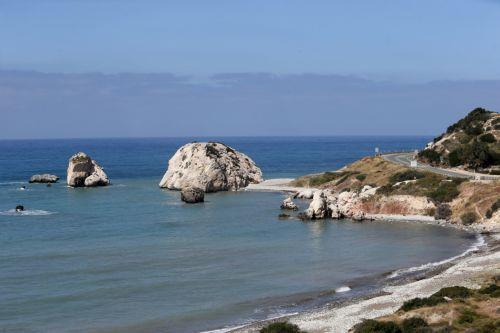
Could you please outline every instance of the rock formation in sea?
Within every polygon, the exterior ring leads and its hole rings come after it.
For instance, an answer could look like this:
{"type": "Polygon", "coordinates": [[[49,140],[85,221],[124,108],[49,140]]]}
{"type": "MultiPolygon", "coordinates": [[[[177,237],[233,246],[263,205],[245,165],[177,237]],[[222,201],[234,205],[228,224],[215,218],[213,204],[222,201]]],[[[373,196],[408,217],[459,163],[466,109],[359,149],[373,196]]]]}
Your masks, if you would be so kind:
{"type": "Polygon", "coordinates": [[[59,179],[59,177],[55,175],[47,174],[37,174],[30,177],[29,183],[54,183],[58,181],[59,179]]]}
{"type": "Polygon", "coordinates": [[[105,186],[110,184],[109,179],[101,166],[94,160],[83,152],[80,152],[70,157],[67,172],[67,184],[72,187],[86,187],[105,186]]]}
{"type": "Polygon", "coordinates": [[[281,205],[281,209],[292,210],[298,210],[298,206],[294,203],[291,197],[287,197],[282,203],[281,205]]]}
{"type": "Polygon", "coordinates": [[[187,203],[196,203],[203,202],[204,200],[204,192],[202,189],[194,187],[186,187],[181,190],[181,200],[187,203]]]}
{"type": "Polygon", "coordinates": [[[186,187],[194,187],[202,189],[204,192],[231,191],[238,190],[247,186],[251,183],[259,183],[263,181],[261,170],[256,165],[246,154],[241,153],[222,143],[214,142],[195,142],[184,145],[180,148],[169,161],[168,165],[168,169],[159,184],[160,187],[175,190],[180,190],[186,187]]]}

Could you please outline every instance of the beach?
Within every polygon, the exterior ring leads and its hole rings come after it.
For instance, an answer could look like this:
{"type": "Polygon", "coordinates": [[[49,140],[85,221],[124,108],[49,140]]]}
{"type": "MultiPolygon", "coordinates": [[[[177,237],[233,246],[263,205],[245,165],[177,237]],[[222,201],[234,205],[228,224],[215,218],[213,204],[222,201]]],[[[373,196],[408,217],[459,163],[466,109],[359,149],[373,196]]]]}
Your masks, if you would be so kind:
{"type": "Polygon", "coordinates": [[[459,258],[435,266],[428,270],[425,278],[420,277],[397,285],[387,285],[372,296],[368,295],[361,299],[356,299],[340,304],[328,304],[322,307],[301,313],[282,317],[278,319],[257,323],[239,328],[226,330],[227,332],[238,333],[246,333],[257,332],[262,327],[273,321],[282,321],[286,320],[297,325],[302,329],[310,333],[340,333],[347,332],[356,324],[366,319],[371,319],[391,314],[400,308],[405,301],[418,297],[427,297],[444,287],[457,286],[462,286],[475,289],[483,285],[494,276],[500,274],[500,235],[496,234],[487,237],[489,243],[459,258]]]}

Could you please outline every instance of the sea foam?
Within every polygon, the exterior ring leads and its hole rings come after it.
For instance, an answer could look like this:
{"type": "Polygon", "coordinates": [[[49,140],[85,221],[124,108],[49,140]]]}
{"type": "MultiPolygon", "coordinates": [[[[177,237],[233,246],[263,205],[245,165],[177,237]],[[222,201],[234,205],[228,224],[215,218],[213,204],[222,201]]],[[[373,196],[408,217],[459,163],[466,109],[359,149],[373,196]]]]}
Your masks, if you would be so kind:
{"type": "Polygon", "coordinates": [[[0,215],[9,216],[38,216],[51,215],[55,213],[53,212],[42,210],[31,210],[17,211],[14,209],[10,209],[12,210],[2,211],[1,210],[0,215]]]}

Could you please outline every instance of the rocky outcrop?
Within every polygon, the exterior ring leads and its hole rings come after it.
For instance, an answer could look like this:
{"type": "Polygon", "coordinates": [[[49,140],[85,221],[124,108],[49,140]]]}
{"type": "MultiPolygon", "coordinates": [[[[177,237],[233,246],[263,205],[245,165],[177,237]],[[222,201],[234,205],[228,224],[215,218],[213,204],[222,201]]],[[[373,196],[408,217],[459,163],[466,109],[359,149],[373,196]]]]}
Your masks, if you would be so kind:
{"type": "Polygon", "coordinates": [[[194,187],[202,189],[205,192],[212,192],[232,190],[238,190],[247,186],[251,183],[259,183],[263,181],[262,172],[250,158],[244,154],[239,152],[224,144],[213,142],[202,142],[198,143],[190,143],[183,146],[179,149],[169,161],[168,165],[168,169],[159,184],[160,187],[176,190],[180,190],[186,187],[194,187]]]}
{"type": "Polygon", "coordinates": [[[204,202],[204,196],[205,192],[202,189],[194,187],[186,187],[181,190],[181,200],[187,203],[195,203],[204,202]]]}
{"type": "Polygon", "coordinates": [[[294,203],[291,197],[288,197],[283,201],[281,205],[281,209],[290,210],[298,210],[298,206],[294,203]]]}
{"type": "Polygon", "coordinates": [[[108,178],[102,167],[99,166],[96,161],[91,158],[83,152],[80,152],[70,157],[67,172],[67,184],[72,187],[85,187],[106,186],[110,183],[108,178]]]}
{"type": "Polygon", "coordinates": [[[360,192],[352,192],[346,191],[338,193],[335,193],[329,190],[319,190],[315,192],[312,200],[308,209],[301,213],[299,217],[303,219],[312,219],[310,220],[329,218],[337,219],[346,218],[350,218],[354,220],[362,220],[366,219],[366,215],[361,206],[362,200],[374,194],[373,188],[368,186],[360,192]]]}
{"type": "Polygon", "coordinates": [[[58,181],[59,179],[59,177],[55,175],[47,174],[37,174],[30,177],[29,183],[54,183],[58,181]]]}

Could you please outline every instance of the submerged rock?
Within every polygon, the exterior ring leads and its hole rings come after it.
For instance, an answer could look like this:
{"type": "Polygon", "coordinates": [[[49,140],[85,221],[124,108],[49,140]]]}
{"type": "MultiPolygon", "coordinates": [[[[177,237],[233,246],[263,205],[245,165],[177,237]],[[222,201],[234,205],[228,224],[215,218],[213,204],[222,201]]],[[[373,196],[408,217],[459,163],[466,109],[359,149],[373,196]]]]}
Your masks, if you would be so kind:
{"type": "Polygon", "coordinates": [[[106,186],[110,183],[108,178],[102,167],[99,166],[96,161],[91,158],[83,152],[80,152],[70,157],[67,172],[67,184],[72,187],[85,187],[106,186]]]}
{"type": "Polygon", "coordinates": [[[196,203],[203,202],[204,200],[204,193],[205,193],[202,189],[193,187],[186,187],[181,190],[181,200],[187,203],[196,203]]]}
{"type": "Polygon", "coordinates": [[[59,177],[55,175],[47,174],[37,174],[30,177],[29,183],[54,183],[58,181],[59,179],[59,177]]]}
{"type": "Polygon", "coordinates": [[[18,205],[15,207],[15,211],[17,212],[21,212],[25,210],[23,209],[25,209],[23,205],[18,205]]]}
{"type": "Polygon", "coordinates": [[[288,197],[283,201],[281,205],[281,209],[294,210],[298,210],[298,206],[293,202],[292,198],[288,197]]]}
{"type": "Polygon", "coordinates": [[[202,142],[198,143],[190,143],[183,146],[179,149],[169,161],[168,165],[168,169],[159,184],[160,187],[176,190],[181,190],[186,187],[196,187],[201,189],[205,192],[218,192],[216,191],[238,190],[247,186],[251,183],[259,183],[263,181],[262,172],[248,156],[235,150],[228,146],[222,143],[210,142],[202,142]]]}

